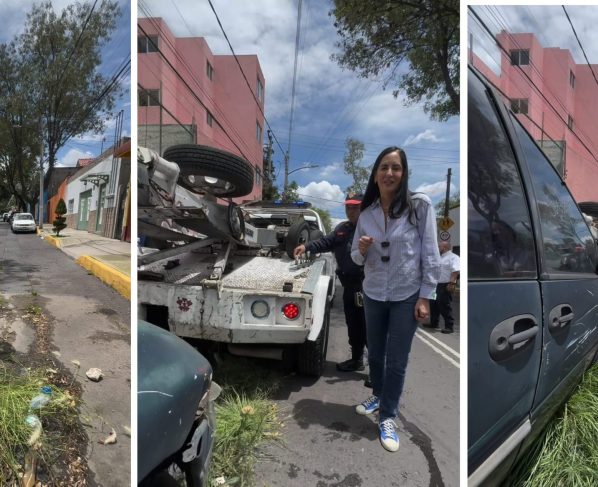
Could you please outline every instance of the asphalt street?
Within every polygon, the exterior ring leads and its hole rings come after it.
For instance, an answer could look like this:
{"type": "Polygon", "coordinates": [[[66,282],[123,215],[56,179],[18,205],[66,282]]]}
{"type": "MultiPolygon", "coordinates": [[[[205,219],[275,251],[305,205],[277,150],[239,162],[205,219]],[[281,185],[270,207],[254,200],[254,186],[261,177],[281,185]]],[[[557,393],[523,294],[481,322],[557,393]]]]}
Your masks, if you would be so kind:
{"type": "MultiPolygon", "coordinates": [[[[346,328],[342,306],[342,289],[339,285],[332,310],[330,334],[326,368],[323,376],[317,381],[295,376],[286,377],[275,398],[284,416],[283,443],[267,445],[256,468],[256,485],[275,486],[358,487],[381,486],[440,487],[459,486],[459,321],[456,319],[456,333],[447,335],[421,328],[417,332],[413,344],[397,423],[400,440],[400,451],[390,454],[379,444],[376,418],[357,415],[354,410],[356,404],[369,396],[371,390],[364,387],[365,372],[341,373],[336,370],[335,363],[347,359],[349,353],[346,328]]],[[[460,315],[457,301],[455,317],[460,315]]]]}
{"type": "MultiPolygon", "coordinates": [[[[130,302],[83,269],[69,257],[34,234],[12,234],[7,223],[0,223],[0,295],[16,310],[24,299],[34,297],[53,327],[53,350],[62,364],[74,373],[82,388],[81,418],[89,439],[87,452],[81,452],[86,459],[91,472],[90,485],[111,486],[130,485],[130,455],[131,441],[126,429],[131,427],[130,410],[131,369],[130,364],[130,302]],[[87,380],[84,373],[91,367],[101,368],[104,378],[98,383],[87,380]],[[117,443],[109,445],[99,444],[110,432],[113,427],[117,434],[117,443]],[[73,364],[73,360],[80,362],[80,368],[73,364]]],[[[27,340],[34,332],[23,322],[7,325],[16,328],[15,348],[19,347],[26,353],[28,344],[27,340]]]]}

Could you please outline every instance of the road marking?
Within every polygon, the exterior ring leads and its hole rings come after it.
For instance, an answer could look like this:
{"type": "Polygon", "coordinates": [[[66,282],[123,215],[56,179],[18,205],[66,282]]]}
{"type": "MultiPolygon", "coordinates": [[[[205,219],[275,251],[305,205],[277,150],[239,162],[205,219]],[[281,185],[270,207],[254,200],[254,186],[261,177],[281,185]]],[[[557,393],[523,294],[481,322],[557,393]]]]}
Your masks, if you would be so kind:
{"type": "MultiPolygon", "coordinates": [[[[454,365],[455,367],[460,368],[460,367],[459,363],[454,360],[454,359],[435,346],[420,334],[416,332],[416,337],[426,344],[444,358],[450,363],[454,365]]],[[[454,350],[453,353],[455,353],[454,350]]]]}
{"type": "Polygon", "coordinates": [[[460,354],[445,343],[433,336],[432,334],[421,329],[418,329],[417,332],[424,335],[427,338],[433,341],[442,347],[457,358],[458,359],[460,359],[460,354]]]}

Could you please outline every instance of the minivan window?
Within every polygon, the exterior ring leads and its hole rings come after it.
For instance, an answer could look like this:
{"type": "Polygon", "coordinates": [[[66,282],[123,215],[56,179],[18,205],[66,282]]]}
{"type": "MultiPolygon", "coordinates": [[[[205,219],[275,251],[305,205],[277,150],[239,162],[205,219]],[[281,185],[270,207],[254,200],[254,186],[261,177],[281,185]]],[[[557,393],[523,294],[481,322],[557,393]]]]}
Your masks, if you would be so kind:
{"type": "Polygon", "coordinates": [[[574,200],[559,175],[515,117],[511,116],[532,176],[532,185],[534,189],[540,224],[544,259],[544,267],[547,272],[566,273],[573,272],[592,273],[595,277],[596,263],[596,246],[589,229],[574,200]]]}
{"type": "Polygon", "coordinates": [[[513,152],[503,127],[483,84],[475,76],[469,76],[468,129],[468,273],[470,279],[529,279],[537,276],[534,242],[529,212],[513,152]]]}

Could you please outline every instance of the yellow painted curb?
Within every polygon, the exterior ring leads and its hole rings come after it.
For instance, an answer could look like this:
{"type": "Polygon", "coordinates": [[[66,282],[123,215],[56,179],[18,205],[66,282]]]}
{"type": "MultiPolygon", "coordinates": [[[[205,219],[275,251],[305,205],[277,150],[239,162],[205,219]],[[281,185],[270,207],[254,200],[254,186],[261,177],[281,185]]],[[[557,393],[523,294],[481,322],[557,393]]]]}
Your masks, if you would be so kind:
{"type": "Polygon", "coordinates": [[[91,256],[84,255],[77,258],[76,261],[81,266],[89,271],[101,280],[113,288],[126,298],[130,300],[131,292],[131,281],[130,277],[125,275],[114,268],[103,263],[91,256]]]}
{"type": "MultiPolygon", "coordinates": [[[[46,241],[55,247],[60,249],[62,246],[61,242],[58,238],[48,235],[46,235],[43,237],[45,241],[46,241]]],[[[39,231],[38,229],[38,233],[39,235],[39,231]]]]}

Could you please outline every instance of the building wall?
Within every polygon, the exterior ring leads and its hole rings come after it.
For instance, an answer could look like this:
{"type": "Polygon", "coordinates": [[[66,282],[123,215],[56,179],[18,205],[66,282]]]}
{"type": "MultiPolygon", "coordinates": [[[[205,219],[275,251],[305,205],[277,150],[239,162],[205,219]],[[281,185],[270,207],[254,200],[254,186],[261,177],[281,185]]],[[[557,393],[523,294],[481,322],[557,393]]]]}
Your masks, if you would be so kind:
{"type": "MultiPolygon", "coordinates": [[[[529,117],[521,114],[516,116],[541,146],[545,140],[551,146],[550,139],[564,145],[564,169],[563,178],[574,197],[578,202],[598,199],[594,184],[598,179],[598,163],[587,149],[598,158],[598,119],[595,115],[598,111],[598,89],[588,66],[584,64],[576,64],[569,50],[557,48],[543,48],[533,34],[511,34],[503,32],[497,35],[497,41],[508,52],[514,49],[530,49],[530,65],[512,66],[510,57],[501,50],[501,76],[495,76],[479,59],[474,57],[474,65],[504,92],[511,99],[519,98],[528,99],[529,117]],[[567,127],[568,116],[573,117],[573,130],[578,137],[567,127]],[[574,87],[570,83],[570,71],[575,75],[574,87]],[[538,87],[538,91],[531,86],[529,78],[538,87]]],[[[594,72],[598,70],[598,65],[593,65],[594,72]]]]}
{"type": "Polygon", "coordinates": [[[65,179],[59,186],[57,191],[55,195],[51,197],[48,201],[48,210],[47,222],[52,224],[56,216],[55,211],[59,201],[62,199],[67,203],[66,198],[66,194],[68,179],[65,179]]]}
{"type": "MultiPolygon", "coordinates": [[[[160,89],[162,107],[138,107],[139,134],[151,135],[152,147],[162,153],[175,138],[171,136],[173,132],[182,137],[194,138],[196,143],[226,150],[244,158],[254,167],[254,173],[263,174],[263,144],[265,129],[264,118],[253,97],[232,55],[214,56],[204,38],[175,38],[164,21],[159,18],[138,20],[140,27],[149,35],[159,35],[158,46],[164,57],[159,53],[138,53],[138,77],[140,85],[145,89],[160,89]],[[165,129],[168,135],[157,141],[155,126],[177,126],[181,130],[165,129]],[[179,124],[196,128],[185,136],[178,132],[184,130],[179,124]],[[256,121],[262,127],[262,136],[259,141],[256,135],[256,121]],[[207,61],[213,67],[213,75],[211,80],[207,73],[207,61]],[[208,111],[214,119],[211,127],[208,122],[208,111]],[[174,72],[169,63],[181,74],[182,81],[174,72]],[[144,125],[154,126],[145,132],[144,125]]],[[[257,81],[259,77],[265,94],[265,81],[256,55],[237,56],[257,98],[257,81]]],[[[261,182],[254,179],[254,188],[251,194],[236,201],[248,201],[261,198],[261,182]]],[[[137,35],[145,36],[140,28],[137,35]]]]}

